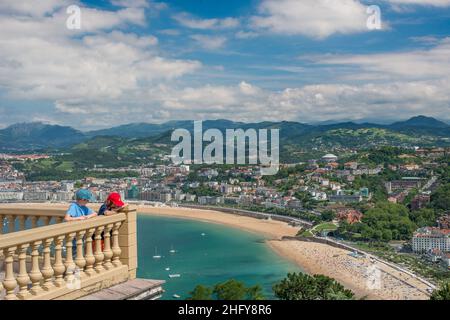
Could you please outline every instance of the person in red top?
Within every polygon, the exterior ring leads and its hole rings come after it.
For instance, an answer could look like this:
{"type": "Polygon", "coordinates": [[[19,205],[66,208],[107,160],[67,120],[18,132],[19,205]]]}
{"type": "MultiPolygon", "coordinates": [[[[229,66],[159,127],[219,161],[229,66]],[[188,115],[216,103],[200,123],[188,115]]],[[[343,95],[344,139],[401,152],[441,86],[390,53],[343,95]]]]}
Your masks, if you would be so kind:
{"type": "MultiPolygon", "coordinates": [[[[122,200],[120,194],[116,192],[114,192],[109,194],[109,195],[104,203],[100,208],[98,212],[98,216],[109,216],[118,213],[121,209],[125,207],[126,205],[122,200]]],[[[104,248],[104,233],[102,233],[101,249],[103,252],[104,248]]],[[[95,242],[93,242],[93,249],[95,252],[95,242]]]]}
{"type": "Polygon", "coordinates": [[[120,194],[116,192],[112,192],[114,193],[110,193],[105,202],[100,208],[98,214],[99,216],[102,215],[108,216],[116,213],[126,206],[126,205],[122,200],[120,194]]]}

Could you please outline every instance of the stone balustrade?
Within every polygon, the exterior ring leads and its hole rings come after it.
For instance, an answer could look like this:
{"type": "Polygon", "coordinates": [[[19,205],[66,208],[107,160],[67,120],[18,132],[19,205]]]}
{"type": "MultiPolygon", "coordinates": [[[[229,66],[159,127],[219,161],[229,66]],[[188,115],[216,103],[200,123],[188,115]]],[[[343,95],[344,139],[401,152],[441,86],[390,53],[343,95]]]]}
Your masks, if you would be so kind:
{"type": "Polygon", "coordinates": [[[16,208],[7,206],[3,206],[0,210],[0,235],[4,233],[9,233],[17,231],[22,231],[28,229],[35,228],[39,226],[46,226],[52,223],[60,223],[63,221],[66,210],[60,209],[47,209],[43,210],[28,208],[16,208]]]}
{"type": "MultiPolygon", "coordinates": [[[[136,223],[136,212],[120,213],[110,216],[101,216],[82,221],[58,223],[0,235],[0,252],[2,252],[3,268],[0,279],[0,299],[11,300],[20,299],[24,300],[43,299],[74,299],[128,280],[136,278],[137,260],[136,223]]],[[[65,211],[32,209],[12,211],[8,209],[0,209],[0,215],[19,217],[22,225],[24,216],[28,218],[38,217],[43,218],[47,221],[48,217],[55,217],[57,222],[61,222],[65,211]]]]}

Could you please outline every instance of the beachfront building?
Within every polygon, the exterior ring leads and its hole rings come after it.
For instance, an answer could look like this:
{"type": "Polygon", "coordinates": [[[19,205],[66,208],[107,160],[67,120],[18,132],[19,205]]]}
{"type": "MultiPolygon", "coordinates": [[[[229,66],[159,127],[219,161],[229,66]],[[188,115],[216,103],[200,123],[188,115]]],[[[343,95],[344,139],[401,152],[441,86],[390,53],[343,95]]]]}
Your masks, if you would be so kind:
{"type": "Polygon", "coordinates": [[[412,240],[412,248],[415,253],[425,253],[431,250],[437,249],[443,252],[450,252],[450,229],[441,229],[433,227],[425,227],[417,230],[414,234],[412,240]]]}
{"type": "Polygon", "coordinates": [[[23,192],[13,191],[1,191],[0,194],[0,201],[19,201],[23,200],[23,192]]]}
{"type": "Polygon", "coordinates": [[[224,203],[224,199],[223,197],[207,196],[202,196],[198,197],[198,203],[201,205],[217,205],[222,204],[224,203]]]}

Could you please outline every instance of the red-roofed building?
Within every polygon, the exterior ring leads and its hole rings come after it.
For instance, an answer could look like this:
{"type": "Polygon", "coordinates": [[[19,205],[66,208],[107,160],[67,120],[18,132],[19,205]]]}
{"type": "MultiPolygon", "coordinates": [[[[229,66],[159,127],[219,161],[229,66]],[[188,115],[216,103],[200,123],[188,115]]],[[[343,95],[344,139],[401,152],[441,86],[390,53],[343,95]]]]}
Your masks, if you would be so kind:
{"type": "Polygon", "coordinates": [[[450,229],[441,229],[434,227],[426,227],[420,228],[414,233],[412,240],[412,247],[413,251],[419,253],[423,253],[427,252],[431,250],[438,249],[443,252],[450,252],[450,229]]]}
{"type": "Polygon", "coordinates": [[[361,222],[363,215],[360,211],[353,209],[342,209],[337,211],[336,218],[340,221],[346,221],[350,224],[361,222]]]}

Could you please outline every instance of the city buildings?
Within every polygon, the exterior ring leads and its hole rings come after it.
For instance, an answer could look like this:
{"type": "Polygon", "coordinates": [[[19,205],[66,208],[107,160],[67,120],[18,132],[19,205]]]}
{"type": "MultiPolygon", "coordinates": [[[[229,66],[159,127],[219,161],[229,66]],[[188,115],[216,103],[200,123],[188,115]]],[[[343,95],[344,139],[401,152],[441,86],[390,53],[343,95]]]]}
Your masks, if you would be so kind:
{"type": "Polygon", "coordinates": [[[425,227],[417,230],[414,234],[412,240],[412,250],[416,253],[425,253],[431,250],[437,249],[443,252],[450,252],[450,229],[442,229],[431,227],[425,227]]]}

